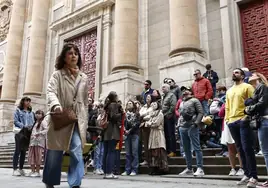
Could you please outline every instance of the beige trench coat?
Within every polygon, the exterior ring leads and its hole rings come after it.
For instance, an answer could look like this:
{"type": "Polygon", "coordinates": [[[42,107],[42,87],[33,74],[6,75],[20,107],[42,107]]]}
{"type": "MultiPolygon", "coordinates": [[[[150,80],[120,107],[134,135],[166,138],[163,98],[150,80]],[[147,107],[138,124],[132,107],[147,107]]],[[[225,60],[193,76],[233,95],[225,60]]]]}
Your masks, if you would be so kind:
{"type": "MultiPolygon", "coordinates": [[[[152,116],[148,122],[146,122],[147,126],[150,127],[150,133],[149,140],[148,149],[156,149],[161,148],[166,149],[166,142],[164,132],[164,116],[162,112],[160,111],[157,116],[152,116]]],[[[155,113],[154,111],[153,113],[155,113]]]]}
{"type": "MultiPolygon", "coordinates": [[[[50,112],[55,105],[59,105],[63,108],[72,106],[77,115],[78,119],[78,124],[80,136],[81,138],[82,148],[86,142],[86,132],[88,124],[88,90],[87,77],[84,73],[80,72],[75,80],[71,78],[69,71],[65,69],[60,69],[62,70],[55,71],[51,77],[48,84],[47,91],[47,101],[50,112]],[[81,79],[76,99],[76,102],[73,101],[77,85],[81,79]]],[[[47,145],[48,149],[55,150],[69,151],[70,142],[71,140],[74,128],[74,125],[70,125],[60,130],[56,131],[54,129],[54,125],[49,116],[48,118],[48,122],[47,145]]]]}

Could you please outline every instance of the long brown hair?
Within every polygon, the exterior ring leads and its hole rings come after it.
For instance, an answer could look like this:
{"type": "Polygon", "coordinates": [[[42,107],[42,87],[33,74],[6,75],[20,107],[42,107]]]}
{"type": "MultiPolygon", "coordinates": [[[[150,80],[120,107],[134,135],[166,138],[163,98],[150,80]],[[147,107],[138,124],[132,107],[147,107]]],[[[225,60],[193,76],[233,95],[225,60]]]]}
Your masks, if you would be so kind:
{"type": "Polygon", "coordinates": [[[43,120],[44,120],[45,115],[44,111],[40,110],[38,110],[34,113],[37,114],[42,114],[42,118],[38,121],[39,120],[35,119],[36,121],[36,123],[38,123],[36,126],[37,129],[39,129],[43,120]]]}
{"type": "Polygon", "coordinates": [[[78,60],[77,65],[80,70],[82,65],[82,60],[80,52],[78,48],[75,44],[69,43],[68,43],[64,45],[62,50],[60,54],[57,58],[55,66],[56,70],[59,70],[63,68],[66,62],[64,61],[66,60],[64,60],[67,53],[67,52],[73,48],[78,55],[78,60]]]}

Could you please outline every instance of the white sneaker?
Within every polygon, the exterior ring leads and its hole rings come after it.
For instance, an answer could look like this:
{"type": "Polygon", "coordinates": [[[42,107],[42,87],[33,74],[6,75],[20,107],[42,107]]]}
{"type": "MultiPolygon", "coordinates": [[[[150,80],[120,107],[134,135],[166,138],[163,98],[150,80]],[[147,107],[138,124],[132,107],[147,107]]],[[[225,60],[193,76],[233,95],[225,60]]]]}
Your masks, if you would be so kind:
{"type": "Polygon", "coordinates": [[[128,176],[128,173],[126,171],[122,173],[121,176],[128,176]]]}
{"type": "Polygon", "coordinates": [[[95,172],[95,174],[99,175],[103,175],[105,173],[101,173],[103,172],[99,169],[98,168],[95,172]]]}
{"type": "Polygon", "coordinates": [[[140,166],[144,166],[148,165],[148,163],[145,159],[144,162],[140,163],[140,166]]]}
{"type": "Polygon", "coordinates": [[[131,172],[130,176],[136,176],[138,174],[135,172],[131,172]]]}
{"type": "Polygon", "coordinates": [[[229,172],[229,176],[235,176],[237,173],[235,169],[231,169],[230,174],[229,172]]]}
{"type": "Polygon", "coordinates": [[[254,178],[250,178],[250,179],[247,185],[247,188],[256,188],[257,184],[258,186],[258,181],[255,179],[254,178]]]}
{"type": "Polygon", "coordinates": [[[19,170],[14,170],[13,172],[13,176],[21,176],[21,174],[19,170]]]}
{"type": "Polygon", "coordinates": [[[118,179],[118,177],[113,174],[108,174],[103,178],[106,179],[118,179]]]}
{"type": "Polygon", "coordinates": [[[196,173],[195,171],[194,176],[196,176],[201,177],[205,175],[204,171],[202,170],[204,169],[198,168],[197,167],[196,173]]]}
{"type": "Polygon", "coordinates": [[[31,171],[31,172],[26,175],[26,176],[31,177],[32,177],[33,173],[34,174],[36,173],[34,172],[31,171]]]}
{"type": "Polygon", "coordinates": [[[241,168],[240,168],[235,175],[238,176],[244,176],[244,170],[241,168]]]}
{"type": "Polygon", "coordinates": [[[36,177],[40,177],[40,173],[34,172],[36,173],[32,173],[30,176],[30,177],[34,177],[35,178],[36,177]]]}
{"type": "Polygon", "coordinates": [[[189,175],[193,175],[194,174],[192,169],[191,171],[190,169],[186,168],[186,169],[178,175],[182,176],[189,175]]]}
{"type": "Polygon", "coordinates": [[[249,183],[249,178],[247,176],[243,176],[243,177],[238,183],[237,181],[237,185],[247,185],[248,181],[249,183]]]}
{"type": "Polygon", "coordinates": [[[21,175],[21,176],[25,176],[25,171],[23,169],[19,170],[19,171],[21,175]]]}
{"type": "Polygon", "coordinates": [[[263,156],[263,153],[261,149],[256,155],[257,156],[263,156]]]}
{"type": "Polygon", "coordinates": [[[104,171],[101,169],[99,169],[102,175],[104,175],[104,171]]]}

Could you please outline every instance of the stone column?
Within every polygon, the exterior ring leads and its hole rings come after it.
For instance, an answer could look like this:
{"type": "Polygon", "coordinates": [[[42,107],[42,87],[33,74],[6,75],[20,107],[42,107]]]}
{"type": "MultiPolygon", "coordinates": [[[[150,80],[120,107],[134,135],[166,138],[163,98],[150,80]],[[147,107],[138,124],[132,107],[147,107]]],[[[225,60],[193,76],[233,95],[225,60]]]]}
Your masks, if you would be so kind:
{"type": "Polygon", "coordinates": [[[112,70],[114,72],[125,70],[130,70],[135,72],[139,72],[138,63],[138,0],[116,0],[115,9],[115,28],[114,51],[114,66],[112,70]]]}
{"type": "Polygon", "coordinates": [[[198,15],[198,9],[197,0],[171,0],[169,1],[170,13],[170,34],[171,50],[169,56],[171,57],[176,56],[182,53],[187,52],[194,52],[201,53],[200,46],[199,28],[198,15]]]}
{"type": "Polygon", "coordinates": [[[32,24],[30,34],[30,39],[29,50],[26,75],[25,90],[24,95],[29,95],[40,96],[42,92],[43,86],[44,65],[45,59],[46,50],[47,32],[48,22],[49,10],[50,0],[40,1],[41,0],[35,1],[33,3],[32,20],[32,24]]]}
{"type": "Polygon", "coordinates": [[[17,98],[18,81],[20,64],[22,49],[24,29],[25,18],[26,6],[26,0],[15,0],[14,2],[13,0],[13,5],[10,24],[9,32],[7,38],[7,47],[5,64],[4,69],[3,81],[2,90],[1,101],[11,102],[14,103],[17,98]]]}

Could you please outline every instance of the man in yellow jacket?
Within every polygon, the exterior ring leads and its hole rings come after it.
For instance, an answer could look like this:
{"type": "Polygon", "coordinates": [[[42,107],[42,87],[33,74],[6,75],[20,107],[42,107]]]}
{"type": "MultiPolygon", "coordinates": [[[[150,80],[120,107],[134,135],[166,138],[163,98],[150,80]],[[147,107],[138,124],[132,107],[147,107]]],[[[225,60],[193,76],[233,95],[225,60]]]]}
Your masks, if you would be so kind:
{"type": "Polygon", "coordinates": [[[249,125],[249,122],[244,112],[245,108],[245,104],[244,103],[246,99],[253,97],[254,88],[250,85],[244,82],[245,74],[243,70],[238,68],[233,71],[233,77],[234,85],[227,91],[226,98],[226,104],[225,108],[226,108],[225,120],[230,130],[232,136],[235,141],[236,146],[237,150],[240,154],[243,166],[243,169],[245,173],[243,178],[236,184],[241,185],[247,185],[248,188],[252,188],[256,187],[257,183],[257,177],[256,162],[254,150],[253,145],[253,132],[249,125]]]}

